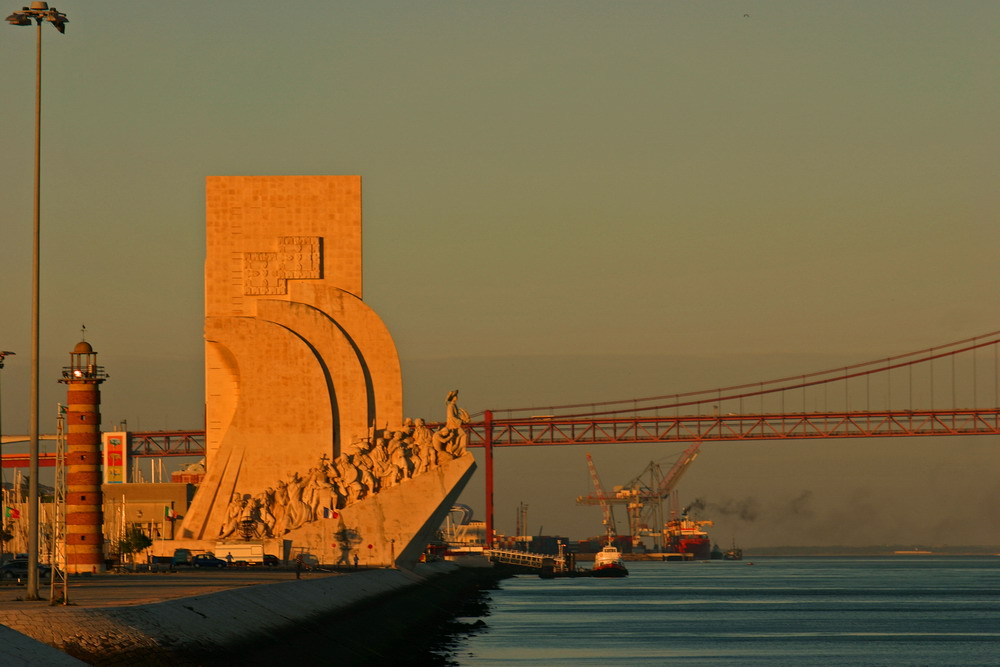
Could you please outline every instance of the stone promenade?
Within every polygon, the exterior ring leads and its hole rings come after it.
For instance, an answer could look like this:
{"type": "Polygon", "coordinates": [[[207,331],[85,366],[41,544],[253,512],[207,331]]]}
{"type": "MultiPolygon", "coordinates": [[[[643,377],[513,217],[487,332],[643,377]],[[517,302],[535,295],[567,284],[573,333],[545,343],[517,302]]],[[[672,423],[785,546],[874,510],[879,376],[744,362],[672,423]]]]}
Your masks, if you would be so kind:
{"type": "Polygon", "coordinates": [[[195,571],[176,573],[110,575],[71,578],[68,605],[48,605],[48,586],[40,590],[45,602],[24,602],[24,586],[0,586],[0,624],[16,633],[0,628],[0,665],[92,664],[97,665],[162,665],[209,664],[232,648],[270,636],[283,636],[300,624],[337,613],[365,601],[391,594],[454,572],[454,564],[420,564],[414,572],[390,569],[363,570],[344,574],[304,572],[300,581],[293,571],[241,570],[195,571]],[[16,632],[31,638],[44,645],[18,639],[16,632]]]}

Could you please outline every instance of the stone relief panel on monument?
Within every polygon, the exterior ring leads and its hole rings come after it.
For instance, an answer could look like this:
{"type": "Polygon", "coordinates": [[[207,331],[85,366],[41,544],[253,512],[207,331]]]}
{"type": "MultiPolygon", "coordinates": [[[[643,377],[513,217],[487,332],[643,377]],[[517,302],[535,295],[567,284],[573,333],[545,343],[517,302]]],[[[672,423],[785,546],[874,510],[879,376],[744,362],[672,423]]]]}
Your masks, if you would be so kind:
{"type": "Polygon", "coordinates": [[[322,279],[321,262],[321,237],[312,237],[291,236],[278,238],[278,252],[243,252],[244,295],[280,295],[287,294],[287,279],[322,279]]]}
{"type": "Polygon", "coordinates": [[[279,246],[278,254],[287,279],[317,279],[322,278],[321,267],[321,250],[322,238],[318,237],[291,236],[278,238],[279,246]]]}

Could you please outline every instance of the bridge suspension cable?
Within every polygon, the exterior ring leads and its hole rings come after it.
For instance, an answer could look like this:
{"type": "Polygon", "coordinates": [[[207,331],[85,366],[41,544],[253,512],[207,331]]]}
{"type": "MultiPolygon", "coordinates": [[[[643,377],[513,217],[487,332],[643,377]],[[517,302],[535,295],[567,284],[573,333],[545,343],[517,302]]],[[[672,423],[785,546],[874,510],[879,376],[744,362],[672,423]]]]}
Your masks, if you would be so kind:
{"type": "MultiPolygon", "coordinates": [[[[985,348],[992,348],[992,367],[986,378],[992,377],[992,390],[994,405],[1000,406],[1000,370],[997,359],[1000,346],[1000,330],[934,347],[866,362],[820,371],[770,380],[682,393],[599,402],[499,409],[491,411],[495,419],[523,419],[527,416],[542,415],[539,419],[557,418],[562,419],[609,417],[620,415],[646,415],[660,411],[711,406],[719,410],[724,402],[739,401],[829,385],[843,382],[845,387],[845,403],[850,403],[847,382],[860,378],[866,378],[866,405],[871,401],[870,379],[879,375],[888,378],[885,382],[886,401],[892,403],[893,371],[907,368],[910,372],[905,393],[908,405],[913,407],[913,368],[925,364],[929,370],[929,385],[923,388],[930,401],[926,407],[932,408],[936,391],[934,384],[934,361],[950,358],[952,408],[956,407],[956,359],[961,355],[972,355],[972,376],[971,380],[972,408],[977,406],[984,377],[978,370],[979,364],[976,352],[985,348]]],[[[801,412],[806,412],[806,399],[803,395],[801,412]]]]}

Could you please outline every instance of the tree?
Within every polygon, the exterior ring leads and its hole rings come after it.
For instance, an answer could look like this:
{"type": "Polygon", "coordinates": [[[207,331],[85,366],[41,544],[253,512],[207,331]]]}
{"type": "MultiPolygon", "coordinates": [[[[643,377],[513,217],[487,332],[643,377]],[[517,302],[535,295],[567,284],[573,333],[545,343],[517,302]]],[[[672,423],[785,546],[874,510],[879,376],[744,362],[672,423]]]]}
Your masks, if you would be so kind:
{"type": "Polygon", "coordinates": [[[153,542],[143,531],[138,525],[132,524],[127,530],[124,538],[118,541],[117,546],[118,553],[122,556],[128,556],[130,562],[134,567],[134,554],[142,551],[152,546],[153,542]]]}

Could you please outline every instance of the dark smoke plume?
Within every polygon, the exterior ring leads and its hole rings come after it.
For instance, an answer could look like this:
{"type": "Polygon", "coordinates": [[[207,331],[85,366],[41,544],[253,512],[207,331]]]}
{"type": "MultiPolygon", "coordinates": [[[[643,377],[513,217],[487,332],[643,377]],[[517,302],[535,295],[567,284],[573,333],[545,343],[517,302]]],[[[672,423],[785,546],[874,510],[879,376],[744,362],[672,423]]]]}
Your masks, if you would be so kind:
{"type": "Polygon", "coordinates": [[[721,502],[708,502],[699,498],[692,502],[685,511],[694,510],[706,510],[711,514],[727,516],[734,516],[744,521],[750,522],[755,521],[759,513],[758,503],[756,499],[749,497],[741,500],[733,499],[727,499],[721,502]]]}
{"type": "Polygon", "coordinates": [[[812,516],[813,512],[809,506],[813,493],[808,490],[803,490],[799,495],[791,500],[789,504],[789,512],[794,515],[806,516],[807,517],[812,516]]]}
{"type": "Polygon", "coordinates": [[[683,509],[682,514],[690,514],[693,510],[695,513],[706,508],[706,504],[701,498],[697,498],[689,505],[683,509]]]}

